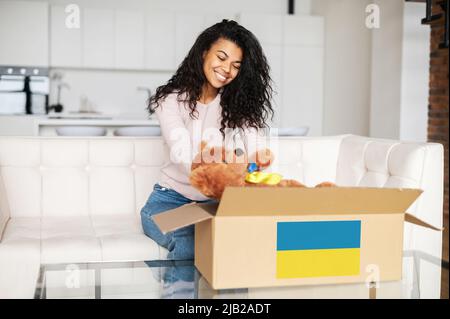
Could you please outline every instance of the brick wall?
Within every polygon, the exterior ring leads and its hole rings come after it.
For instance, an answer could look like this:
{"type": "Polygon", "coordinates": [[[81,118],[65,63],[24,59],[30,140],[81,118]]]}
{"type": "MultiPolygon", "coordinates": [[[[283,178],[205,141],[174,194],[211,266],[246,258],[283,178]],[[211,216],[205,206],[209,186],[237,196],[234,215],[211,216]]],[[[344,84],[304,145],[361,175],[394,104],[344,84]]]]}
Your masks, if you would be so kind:
{"type": "MultiPolygon", "coordinates": [[[[448,160],[449,122],[449,104],[448,71],[448,48],[443,49],[439,49],[439,44],[443,41],[444,29],[444,17],[434,22],[430,25],[431,29],[430,58],[429,98],[428,115],[428,141],[442,143],[445,150],[444,195],[444,213],[449,215],[448,198],[448,188],[449,184],[448,167],[448,160]]],[[[433,6],[433,14],[444,13],[439,5],[435,3],[433,6]]]]}

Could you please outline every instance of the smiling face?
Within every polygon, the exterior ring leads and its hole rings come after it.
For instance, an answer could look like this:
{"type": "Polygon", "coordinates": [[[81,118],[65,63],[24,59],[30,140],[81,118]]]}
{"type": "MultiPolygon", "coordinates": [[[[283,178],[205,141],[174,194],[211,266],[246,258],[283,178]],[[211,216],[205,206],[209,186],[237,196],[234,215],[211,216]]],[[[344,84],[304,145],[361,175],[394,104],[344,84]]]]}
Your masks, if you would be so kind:
{"type": "Polygon", "coordinates": [[[242,49],[233,42],[222,38],[220,38],[214,43],[208,51],[204,53],[203,69],[207,82],[208,89],[217,90],[231,82],[238,75],[243,55],[242,49]]]}

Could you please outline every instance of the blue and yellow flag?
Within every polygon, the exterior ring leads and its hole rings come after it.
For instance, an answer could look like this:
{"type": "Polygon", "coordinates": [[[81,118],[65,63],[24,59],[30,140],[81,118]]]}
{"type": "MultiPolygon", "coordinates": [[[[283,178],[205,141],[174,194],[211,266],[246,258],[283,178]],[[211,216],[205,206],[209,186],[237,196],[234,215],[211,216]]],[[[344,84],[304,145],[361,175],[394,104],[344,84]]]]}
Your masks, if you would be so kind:
{"type": "Polygon", "coordinates": [[[277,222],[277,279],[289,278],[321,277],[332,276],[351,276],[360,274],[360,251],[361,221],[312,221],[308,222],[277,222]]]}

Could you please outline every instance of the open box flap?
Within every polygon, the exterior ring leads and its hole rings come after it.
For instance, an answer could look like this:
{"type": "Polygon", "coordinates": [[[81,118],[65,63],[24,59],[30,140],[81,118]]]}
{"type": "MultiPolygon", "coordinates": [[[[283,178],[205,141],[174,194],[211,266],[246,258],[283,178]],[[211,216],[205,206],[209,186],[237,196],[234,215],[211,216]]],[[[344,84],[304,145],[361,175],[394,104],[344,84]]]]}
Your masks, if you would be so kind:
{"type": "Polygon", "coordinates": [[[408,222],[417,225],[434,230],[438,231],[442,231],[445,229],[443,228],[439,228],[432,225],[428,223],[423,221],[415,216],[408,213],[405,213],[405,222],[408,222]]]}
{"type": "Polygon", "coordinates": [[[151,217],[155,223],[159,228],[163,234],[176,230],[180,228],[194,224],[214,217],[214,213],[216,212],[218,204],[217,202],[212,202],[210,203],[193,203],[187,204],[171,210],[166,211],[162,213],[154,215],[151,217]]]}
{"type": "Polygon", "coordinates": [[[328,214],[332,215],[353,214],[371,214],[404,213],[423,191],[416,189],[379,188],[345,187],[303,188],[235,187],[227,187],[224,191],[216,216],[270,216],[328,214]]]}

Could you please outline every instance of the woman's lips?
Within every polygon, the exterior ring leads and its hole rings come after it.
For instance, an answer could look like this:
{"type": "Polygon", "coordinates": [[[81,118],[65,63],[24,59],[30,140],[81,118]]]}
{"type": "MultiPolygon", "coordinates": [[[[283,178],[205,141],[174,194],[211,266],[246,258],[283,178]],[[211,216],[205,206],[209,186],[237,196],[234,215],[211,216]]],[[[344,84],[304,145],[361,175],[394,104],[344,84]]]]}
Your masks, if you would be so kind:
{"type": "Polygon", "coordinates": [[[218,72],[216,71],[214,71],[216,75],[216,78],[221,82],[226,82],[226,80],[229,79],[225,76],[224,76],[218,72]]]}

